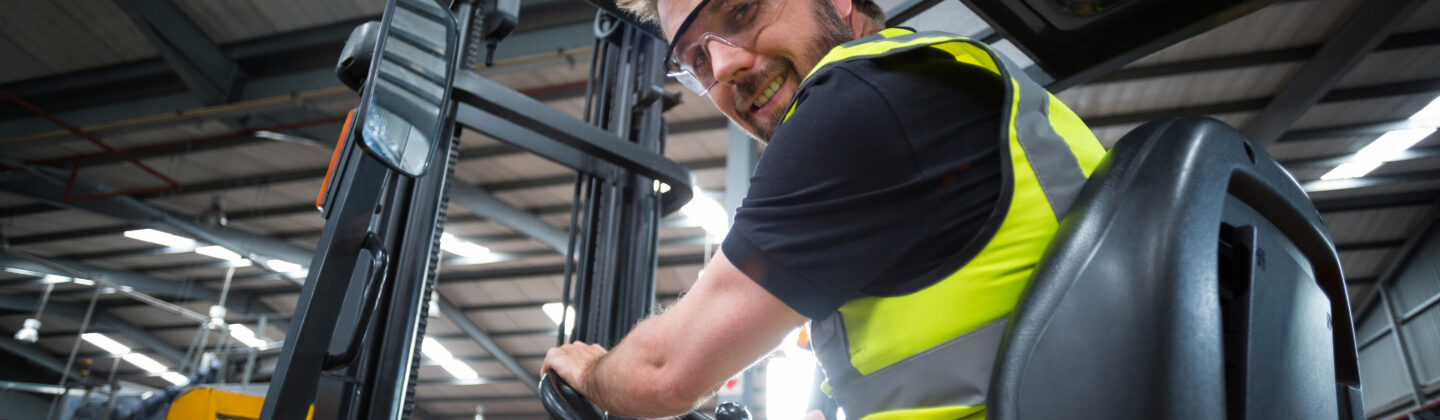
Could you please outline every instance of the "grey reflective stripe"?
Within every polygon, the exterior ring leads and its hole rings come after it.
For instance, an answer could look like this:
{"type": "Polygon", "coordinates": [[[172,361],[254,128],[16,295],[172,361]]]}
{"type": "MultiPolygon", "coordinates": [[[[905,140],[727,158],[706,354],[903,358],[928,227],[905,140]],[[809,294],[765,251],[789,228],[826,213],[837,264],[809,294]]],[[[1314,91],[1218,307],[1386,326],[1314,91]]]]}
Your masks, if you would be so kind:
{"type": "Polygon", "coordinates": [[[1045,89],[1031,79],[1008,58],[986,47],[986,51],[1003,63],[1002,72],[1016,81],[1020,89],[1012,94],[1019,96],[1018,107],[1014,125],[1019,143],[1057,219],[1062,220],[1087,180],[1071,148],[1052,126],[1048,113],[1051,97],[1045,89]]]}
{"type": "MultiPolygon", "coordinates": [[[[832,395],[843,408],[848,418],[861,418],[872,413],[903,409],[956,406],[974,407],[984,405],[995,359],[1004,336],[1007,317],[1001,319],[876,371],[845,383],[837,383],[837,378],[831,377],[832,395]]],[[[830,367],[826,366],[826,373],[830,374],[830,367]]],[[[849,368],[848,360],[843,364],[849,368]]]]}
{"type": "Polygon", "coordinates": [[[843,384],[856,380],[862,376],[853,366],[849,359],[849,347],[843,321],[843,316],[838,312],[833,312],[828,318],[811,321],[810,340],[817,359],[821,365],[830,384],[843,384]]]}
{"type": "MultiPolygon", "coordinates": [[[[987,52],[1000,68],[1001,74],[1016,81],[1020,88],[1016,93],[1007,85],[1006,91],[1019,97],[1018,113],[1014,125],[1020,145],[1058,221],[1063,218],[1087,180],[1070,146],[1054,129],[1050,122],[1048,113],[1051,96],[1042,86],[1035,82],[1017,65],[1007,57],[993,50],[986,44],[952,34],[935,31],[925,31],[884,38],[888,42],[904,43],[918,38],[935,37],[948,39],[940,42],[920,44],[888,50],[879,54],[852,56],[837,62],[886,56],[946,42],[965,42],[987,52]]],[[[880,33],[845,43],[846,47],[882,40],[880,33]]],[[[1007,105],[1005,112],[1006,122],[1012,111],[1007,105]]],[[[1001,141],[1008,141],[1008,133],[1001,141]]]]}

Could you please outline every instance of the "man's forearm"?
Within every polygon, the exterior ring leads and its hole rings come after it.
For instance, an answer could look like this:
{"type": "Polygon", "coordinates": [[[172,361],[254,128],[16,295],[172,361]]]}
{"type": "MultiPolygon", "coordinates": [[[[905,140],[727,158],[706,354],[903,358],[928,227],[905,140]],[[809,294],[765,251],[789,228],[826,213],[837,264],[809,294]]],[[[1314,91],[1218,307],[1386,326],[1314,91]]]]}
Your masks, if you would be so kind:
{"type": "Polygon", "coordinates": [[[690,389],[704,384],[681,384],[667,378],[665,368],[667,361],[662,353],[644,351],[649,332],[653,319],[639,324],[625,340],[599,359],[585,378],[585,389],[587,397],[594,403],[612,413],[632,417],[662,417],[679,415],[695,407],[706,394],[702,392],[698,395],[690,389]]]}

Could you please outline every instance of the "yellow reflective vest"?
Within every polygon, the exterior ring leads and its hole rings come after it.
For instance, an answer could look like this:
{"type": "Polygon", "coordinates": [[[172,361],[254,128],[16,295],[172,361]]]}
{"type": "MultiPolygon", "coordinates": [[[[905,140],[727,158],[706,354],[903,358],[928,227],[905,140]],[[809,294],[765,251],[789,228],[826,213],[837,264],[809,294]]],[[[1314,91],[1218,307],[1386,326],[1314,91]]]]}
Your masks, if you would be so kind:
{"type": "MultiPolygon", "coordinates": [[[[1006,87],[1002,129],[998,136],[1005,174],[1000,203],[982,233],[970,247],[977,247],[973,256],[952,274],[919,290],[898,296],[867,296],[848,301],[834,314],[812,322],[811,343],[828,378],[825,386],[851,419],[932,419],[982,418],[990,375],[1006,323],[1036,265],[1080,189],[1105,152],[1095,136],[1074,113],[1014,65],[982,43],[950,34],[891,28],[832,49],[803,80],[800,89],[804,89],[813,74],[830,65],[844,61],[870,59],[928,47],[951,54],[958,62],[981,67],[999,75],[1006,87]]],[[[798,100],[788,109],[786,120],[794,113],[798,100]]]]}

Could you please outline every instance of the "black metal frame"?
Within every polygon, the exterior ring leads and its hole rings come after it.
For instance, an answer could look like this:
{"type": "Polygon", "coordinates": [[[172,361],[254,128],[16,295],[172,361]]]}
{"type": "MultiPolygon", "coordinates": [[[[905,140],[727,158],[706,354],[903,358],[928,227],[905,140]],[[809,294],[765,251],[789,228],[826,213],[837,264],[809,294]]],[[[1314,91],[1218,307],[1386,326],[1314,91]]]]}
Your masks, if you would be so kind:
{"type": "MultiPolygon", "coordinates": [[[[366,153],[358,144],[355,120],[341,147],[323,209],[326,222],[262,411],[263,419],[302,419],[314,404],[314,418],[404,418],[412,412],[420,346],[438,268],[439,238],[447,217],[448,190],[458,151],[459,127],[473,129],[577,170],[577,185],[567,269],[575,277],[573,302],[581,314],[574,338],[611,346],[654,307],[654,274],[657,263],[657,237],[660,215],[680,209],[693,195],[693,175],[681,165],[663,157],[661,58],[664,44],[647,29],[621,24],[602,13],[597,23],[597,47],[585,122],[470,72],[462,63],[473,63],[482,49],[469,47],[494,40],[473,38],[484,31],[463,30],[451,90],[451,123],[444,126],[429,169],[417,178],[406,177],[366,153]],[[657,180],[670,186],[663,195],[654,186],[657,180]]],[[[471,1],[460,1],[453,7],[461,30],[483,24],[485,10],[471,1]]]]}

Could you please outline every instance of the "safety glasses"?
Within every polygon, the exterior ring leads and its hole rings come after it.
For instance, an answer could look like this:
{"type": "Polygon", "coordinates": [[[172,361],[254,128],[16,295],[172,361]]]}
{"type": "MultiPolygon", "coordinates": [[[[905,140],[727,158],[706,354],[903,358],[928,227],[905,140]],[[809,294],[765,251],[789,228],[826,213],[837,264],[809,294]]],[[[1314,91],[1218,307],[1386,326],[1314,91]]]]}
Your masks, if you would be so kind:
{"type": "Polygon", "coordinates": [[[713,0],[702,0],[679,26],[666,58],[667,76],[672,77],[698,95],[704,96],[717,82],[712,68],[710,46],[717,42],[733,48],[747,48],[753,46],[755,35],[771,23],[779,13],[780,0],[713,0]],[[692,31],[702,34],[692,38],[686,35],[692,31]]]}

